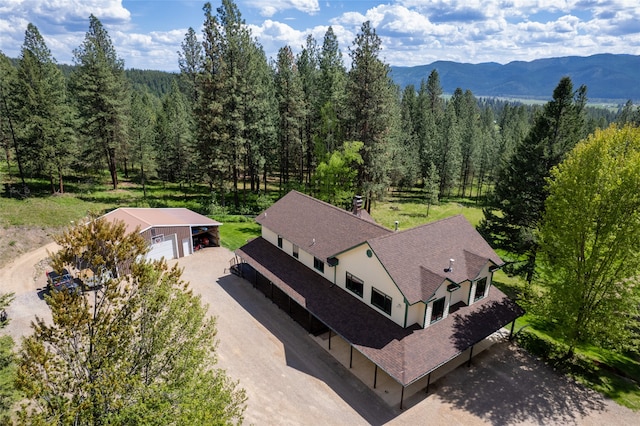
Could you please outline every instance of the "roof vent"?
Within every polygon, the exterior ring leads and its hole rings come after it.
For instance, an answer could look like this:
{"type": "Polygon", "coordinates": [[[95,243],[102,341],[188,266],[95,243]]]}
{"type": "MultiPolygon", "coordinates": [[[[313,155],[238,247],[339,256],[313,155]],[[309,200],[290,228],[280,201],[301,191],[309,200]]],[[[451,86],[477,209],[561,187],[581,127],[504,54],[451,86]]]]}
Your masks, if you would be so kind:
{"type": "Polygon", "coordinates": [[[453,259],[449,259],[449,264],[448,268],[446,268],[445,267],[444,272],[451,272],[453,271],[453,267],[455,260],[453,259]]]}

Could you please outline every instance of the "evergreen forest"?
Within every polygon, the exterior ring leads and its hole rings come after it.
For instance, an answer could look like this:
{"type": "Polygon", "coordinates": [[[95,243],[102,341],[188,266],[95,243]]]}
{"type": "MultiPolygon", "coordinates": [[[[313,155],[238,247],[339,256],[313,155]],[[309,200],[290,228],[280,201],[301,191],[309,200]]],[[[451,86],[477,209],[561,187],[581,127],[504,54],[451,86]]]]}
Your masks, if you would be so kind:
{"type": "MultiPolygon", "coordinates": [[[[64,193],[67,179],[93,179],[107,169],[111,187],[116,190],[122,177],[143,185],[152,179],[182,185],[206,184],[220,204],[238,212],[249,208],[259,194],[275,190],[281,195],[294,188],[338,205],[348,205],[356,192],[364,197],[368,210],[373,202],[383,199],[388,188],[423,188],[426,200],[454,196],[483,198],[490,192],[502,170],[506,169],[543,108],[495,99],[479,99],[462,87],[445,96],[436,69],[418,86],[399,87],[390,79],[390,66],[382,61],[380,40],[369,22],[364,22],[345,59],[330,26],[322,41],[309,36],[299,54],[293,55],[291,46],[283,46],[275,59],[267,59],[232,1],[224,1],[215,11],[209,3],[204,6],[204,29],[201,35],[189,28],[179,51],[179,73],[126,69],[101,22],[92,15],[84,41],[74,52],[74,66],[59,66],[36,27],[29,24],[19,59],[0,56],[1,87],[0,142],[6,167],[0,179],[5,183],[5,193],[20,196],[30,192],[29,179],[47,179],[50,194],[64,193]]],[[[584,106],[581,137],[618,119],[633,120],[638,108],[629,103],[618,112],[584,106]]],[[[586,89],[581,101],[586,104],[586,89]]]]}

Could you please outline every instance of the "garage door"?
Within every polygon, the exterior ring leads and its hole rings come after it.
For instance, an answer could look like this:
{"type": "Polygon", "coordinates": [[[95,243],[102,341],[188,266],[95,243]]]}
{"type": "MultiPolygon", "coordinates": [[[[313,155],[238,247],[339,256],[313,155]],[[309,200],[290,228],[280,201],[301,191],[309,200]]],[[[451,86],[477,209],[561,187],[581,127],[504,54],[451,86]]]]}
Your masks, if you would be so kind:
{"type": "Polygon", "coordinates": [[[163,257],[167,260],[174,259],[176,256],[176,249],[173,238],[160,242],[151,245],[149,253],[147,255],[148,260],[158,260],[163,257]]]}

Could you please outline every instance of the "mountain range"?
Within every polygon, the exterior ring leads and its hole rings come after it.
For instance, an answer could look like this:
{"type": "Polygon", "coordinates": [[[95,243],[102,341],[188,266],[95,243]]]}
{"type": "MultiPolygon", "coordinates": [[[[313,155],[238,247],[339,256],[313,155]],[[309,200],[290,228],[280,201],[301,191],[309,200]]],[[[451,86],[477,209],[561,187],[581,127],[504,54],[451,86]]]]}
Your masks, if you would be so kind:
{"type": "Polygon", "coordinates": [[[572,56],[534,60],[529,62],[515,61],[503,65],[495,62],[474,64],[445,61],[437,61],[427,65],[408,67],[391,66],[391,76],[396,84],[403,88],[411,83],[417,90],[422,80],[426,82],[433,69],[437,70],[444,94],[451,94],[458,88],[469,90],[477,97],[502,97],[506,98],[547,100],[551,98],[554,89],[563,76],[570,76],[575,89],[584,84],[587,88],[587,96],[590,101],[612,102],[623,103],[630,99],[636,103],[640,100],[640,56],[621,54],[599,54],[586,57],[572,56]]]}

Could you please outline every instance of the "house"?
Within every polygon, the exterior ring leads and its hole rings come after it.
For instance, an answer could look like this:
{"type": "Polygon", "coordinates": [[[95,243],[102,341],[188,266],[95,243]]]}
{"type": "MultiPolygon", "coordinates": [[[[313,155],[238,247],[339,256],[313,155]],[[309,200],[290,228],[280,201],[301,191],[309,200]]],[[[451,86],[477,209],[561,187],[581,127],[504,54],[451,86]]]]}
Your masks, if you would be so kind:
{"type": "Polygon", "coordinates": [[[404,396],[404,388],[426,377],[428,381],[432,372],[469,349],[471,358],[475,345],[523,314],[520,308],[492,284],[493,273],[504,263],[469,222],[461,215],[402,231],[392,231],[377,224],[356,206],[353,212],[343,210],[293,190],[255,218],[262,227],[262,234],[236,251],[242,274],[310,332],[336,334],[375,365],[375,375],[379,367],[401,385],[404,396]]]}
{"type": "Polygon", "coordinates": [[[152,261],[163,257],[167,260],[186,256],[203,247],[210,246],[219,246],[220,242],[219,229],[221,223],[185,208],[118,208],[102,216],[106,220],[124,222],[127,232],[133,232],[138,231],[150,245],[150,250],[146,257],[152,261]]]}

